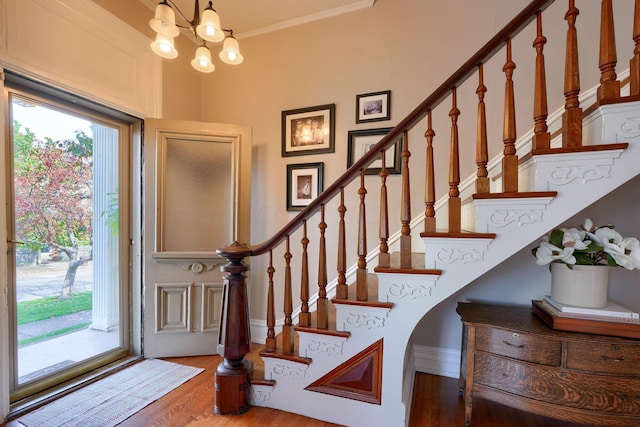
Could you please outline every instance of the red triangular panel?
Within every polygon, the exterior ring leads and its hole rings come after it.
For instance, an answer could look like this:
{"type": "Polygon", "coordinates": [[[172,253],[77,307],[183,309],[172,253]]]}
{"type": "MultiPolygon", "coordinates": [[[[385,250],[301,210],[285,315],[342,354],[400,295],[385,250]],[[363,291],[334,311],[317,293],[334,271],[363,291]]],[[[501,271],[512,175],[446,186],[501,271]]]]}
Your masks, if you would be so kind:
{"type": "Polygon", "coordinates": [[[352,399],[370,403],[381,404],[382,377],[382,366],[383,340],[381,339],[356,355],[313,383],[306,387],[307,390],[319,392],[352,399]]]}

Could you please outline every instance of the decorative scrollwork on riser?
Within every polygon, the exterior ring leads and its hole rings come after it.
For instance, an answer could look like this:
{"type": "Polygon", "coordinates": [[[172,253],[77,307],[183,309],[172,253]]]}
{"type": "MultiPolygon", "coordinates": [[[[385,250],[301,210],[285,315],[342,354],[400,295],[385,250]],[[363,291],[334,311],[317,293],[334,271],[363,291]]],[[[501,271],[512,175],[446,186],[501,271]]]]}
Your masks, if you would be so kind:
{"type": "Polygon", "coordinates": [[[457,262],[465,264],[479,262],[483,261],[485,255],[485,251],[474,249],[464,251],[458,248],[442,248],[438,253],[436,257],[439,263],[448,264],[452,264],[457,262]]]}
{"type": "Polygon", "coordinates": [[[360,328],[364,327],[370,329],[374,329],[383,327],[385,323],[386,316],[373,315],[358,313],[351,313],[347,316],[346,321],[347,325],[354,328],[360,328]]]}
{"type": "Polygon", "coordinates": [[[307,369],[307,367],[294,366],[282,363],[277,363],[272,367],[271,372],[273,377],[290,378],[298,379],[299,378],[305,378],[307,369]]]}
{"type": "Polygon", "coordinates": [[[501,228],[516,223],[520,226],[535,223],[542,222],[543,210],[532,210],[514,209],[512,210],[498,210],[493,213],[490,218],[491,224],[496,227],[501,228]]]}
{"type": "Polygon", "coordinates": [[[267,401],[271,399],[271,391],[261,390],[257,389],[254,385],[254,387],[252,387],[251,396],[251,400],[254,404],[267,401]]]}
{"type": "Polygon", "coordinates": [[[393,283],[389,289],[388,293],[390,297],[397,300],[407,298],[416,299],[430,297],[432,293],[432,289],[431,286],[423,285],[419,285],[415,286],[406,284],[398,283],[393,283]]]}
{"type": "Polygon", "coordinates": [[[640,136],[640,117],[631,117],[628,118],[620,124],[617,134],[622,137],[622,140],[626,140],[632,138],[640,136]]]}
{"type": "Polygon", "coordinates": [[[549,183],[558,186],[566,185],[574,181],[579,180],[584,184],[590,181],[592,181],[610,177],[611,170],[611,166],[595,165],[581,165],[583,166],[563,167],[559,167],[553,170],[549,179],[549,183]]]}
{"type": "Polygon", "coordinates": [[[337,342],[331,342],[316,340],[312,340],[306,345],[306,350],[307,356],[323,354],[329,356],[339,355],[343,353],[343,342],[335,343],[337,342]]]}

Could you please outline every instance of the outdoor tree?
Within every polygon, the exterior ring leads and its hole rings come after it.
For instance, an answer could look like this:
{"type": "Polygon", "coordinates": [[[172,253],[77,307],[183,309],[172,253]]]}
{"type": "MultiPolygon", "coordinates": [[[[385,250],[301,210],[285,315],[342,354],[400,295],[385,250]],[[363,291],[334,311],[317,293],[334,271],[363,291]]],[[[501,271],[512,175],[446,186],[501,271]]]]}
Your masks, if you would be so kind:
{"type": "Polygon", "coordinates": [[[14,122],[14,175],[16,238],[39,250],[47,245],[52,250],[66,255],[69,261],[60,296],[67,297],[72,296],[77,269],[91,259],[91,253],[87,256],[79,256],[79,246],[91,244],[92,194],[92,184],[93,140],[83,132],[77,131],[74,139],[55,141],[50,138],[39,139],[27,128],[23,131],[19,122],[14,122]]]}

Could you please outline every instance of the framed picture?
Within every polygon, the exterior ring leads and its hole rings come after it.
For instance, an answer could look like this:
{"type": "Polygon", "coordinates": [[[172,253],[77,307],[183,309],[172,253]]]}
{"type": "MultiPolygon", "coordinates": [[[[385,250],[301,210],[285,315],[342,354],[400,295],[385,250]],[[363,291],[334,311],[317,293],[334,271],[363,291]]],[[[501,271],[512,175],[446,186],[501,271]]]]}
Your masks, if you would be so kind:
{"type": "Polygon", "coordinates": [[[386,91],[357,95],[356,96],[356,123],[360,123],[378,121],[389,120],[391,116],[391,90],[386,91]]]}
{"type": "Polygon", "coordinates": [[[334,141],[335,133],[335,103],[293,110],[282,111],[282,157],[326,153],[330,153],[335,151],[335,145],[334,141]]]}
{"type": "MultiPolygon", "coordinates": [[[[381,128],[379,129],[358,130],[348,131],[348,151],[347,168],[352,165],[366,153],[376,144],[393,128],[381,128]]],[[[386,169],[389,174],[399,174],[401,171],[401,161],[402,137],[399,137],[397,141],[385,151],[385,165],[386,169]]],[[[378,174],[382,168],[382,157],[381,155],[365,170],[365,174],[378,174]]]]}
{"type": "Polygon", "coordinates": [[[323,191],[323,174],[324,162],[317,163],[295,164],[287,165],[287,210],[292,211],[301,210],[308,205],[323,191]]]}

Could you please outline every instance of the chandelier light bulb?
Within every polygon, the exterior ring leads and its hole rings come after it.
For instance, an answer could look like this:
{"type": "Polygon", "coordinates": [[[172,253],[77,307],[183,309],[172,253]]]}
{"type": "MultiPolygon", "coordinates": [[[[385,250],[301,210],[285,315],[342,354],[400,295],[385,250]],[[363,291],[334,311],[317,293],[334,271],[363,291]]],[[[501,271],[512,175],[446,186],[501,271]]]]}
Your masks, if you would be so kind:
{"type": "Polygon", "coordinates": [[[164,58],[171,59],[178,57],[178,53],[174,46],[174,41],[172,37],[168,37],[161,34],[157,34],[155,41],[151,43],[151,48],[153,52],[160,56],[164,58]]]}
{"type": "Polygon", "coordinates": [[[239,45],[236,39],[231,35],[225,39],[224,43],[223,48],[219,55],[220,59],[224,62],[233,65],[237,65],[243,62],[243,57],[239,50],[239,45]]]}
{"type": "Polygon", "coordinates": [[[214,72],[215,68],[211,61],[211,57],[209,49],[205,45],[201,45],[203,46],[198,47],[194,58],[191,62],[191,66],[198,71],[207,73],[214,72]]]}
{"type": "Polygon", "coordinates": [[[212,7],[210,2],[208,7],[204,11],[201,18],[200,23],[196,28],[197,35],[206,41],[215,42],[219,42],[224,39],[225,35],[221,28],[219,15],[217,13],[212,7]]]}
{"type": "Polygon", "coordinates": [[[151,28],[159,34],[169,37],[175,37],[179,35],[179,30],[175,23],[175,15],[173,9],[164,0],[156,6],[155,17],[149,21],[151,28]]]}

